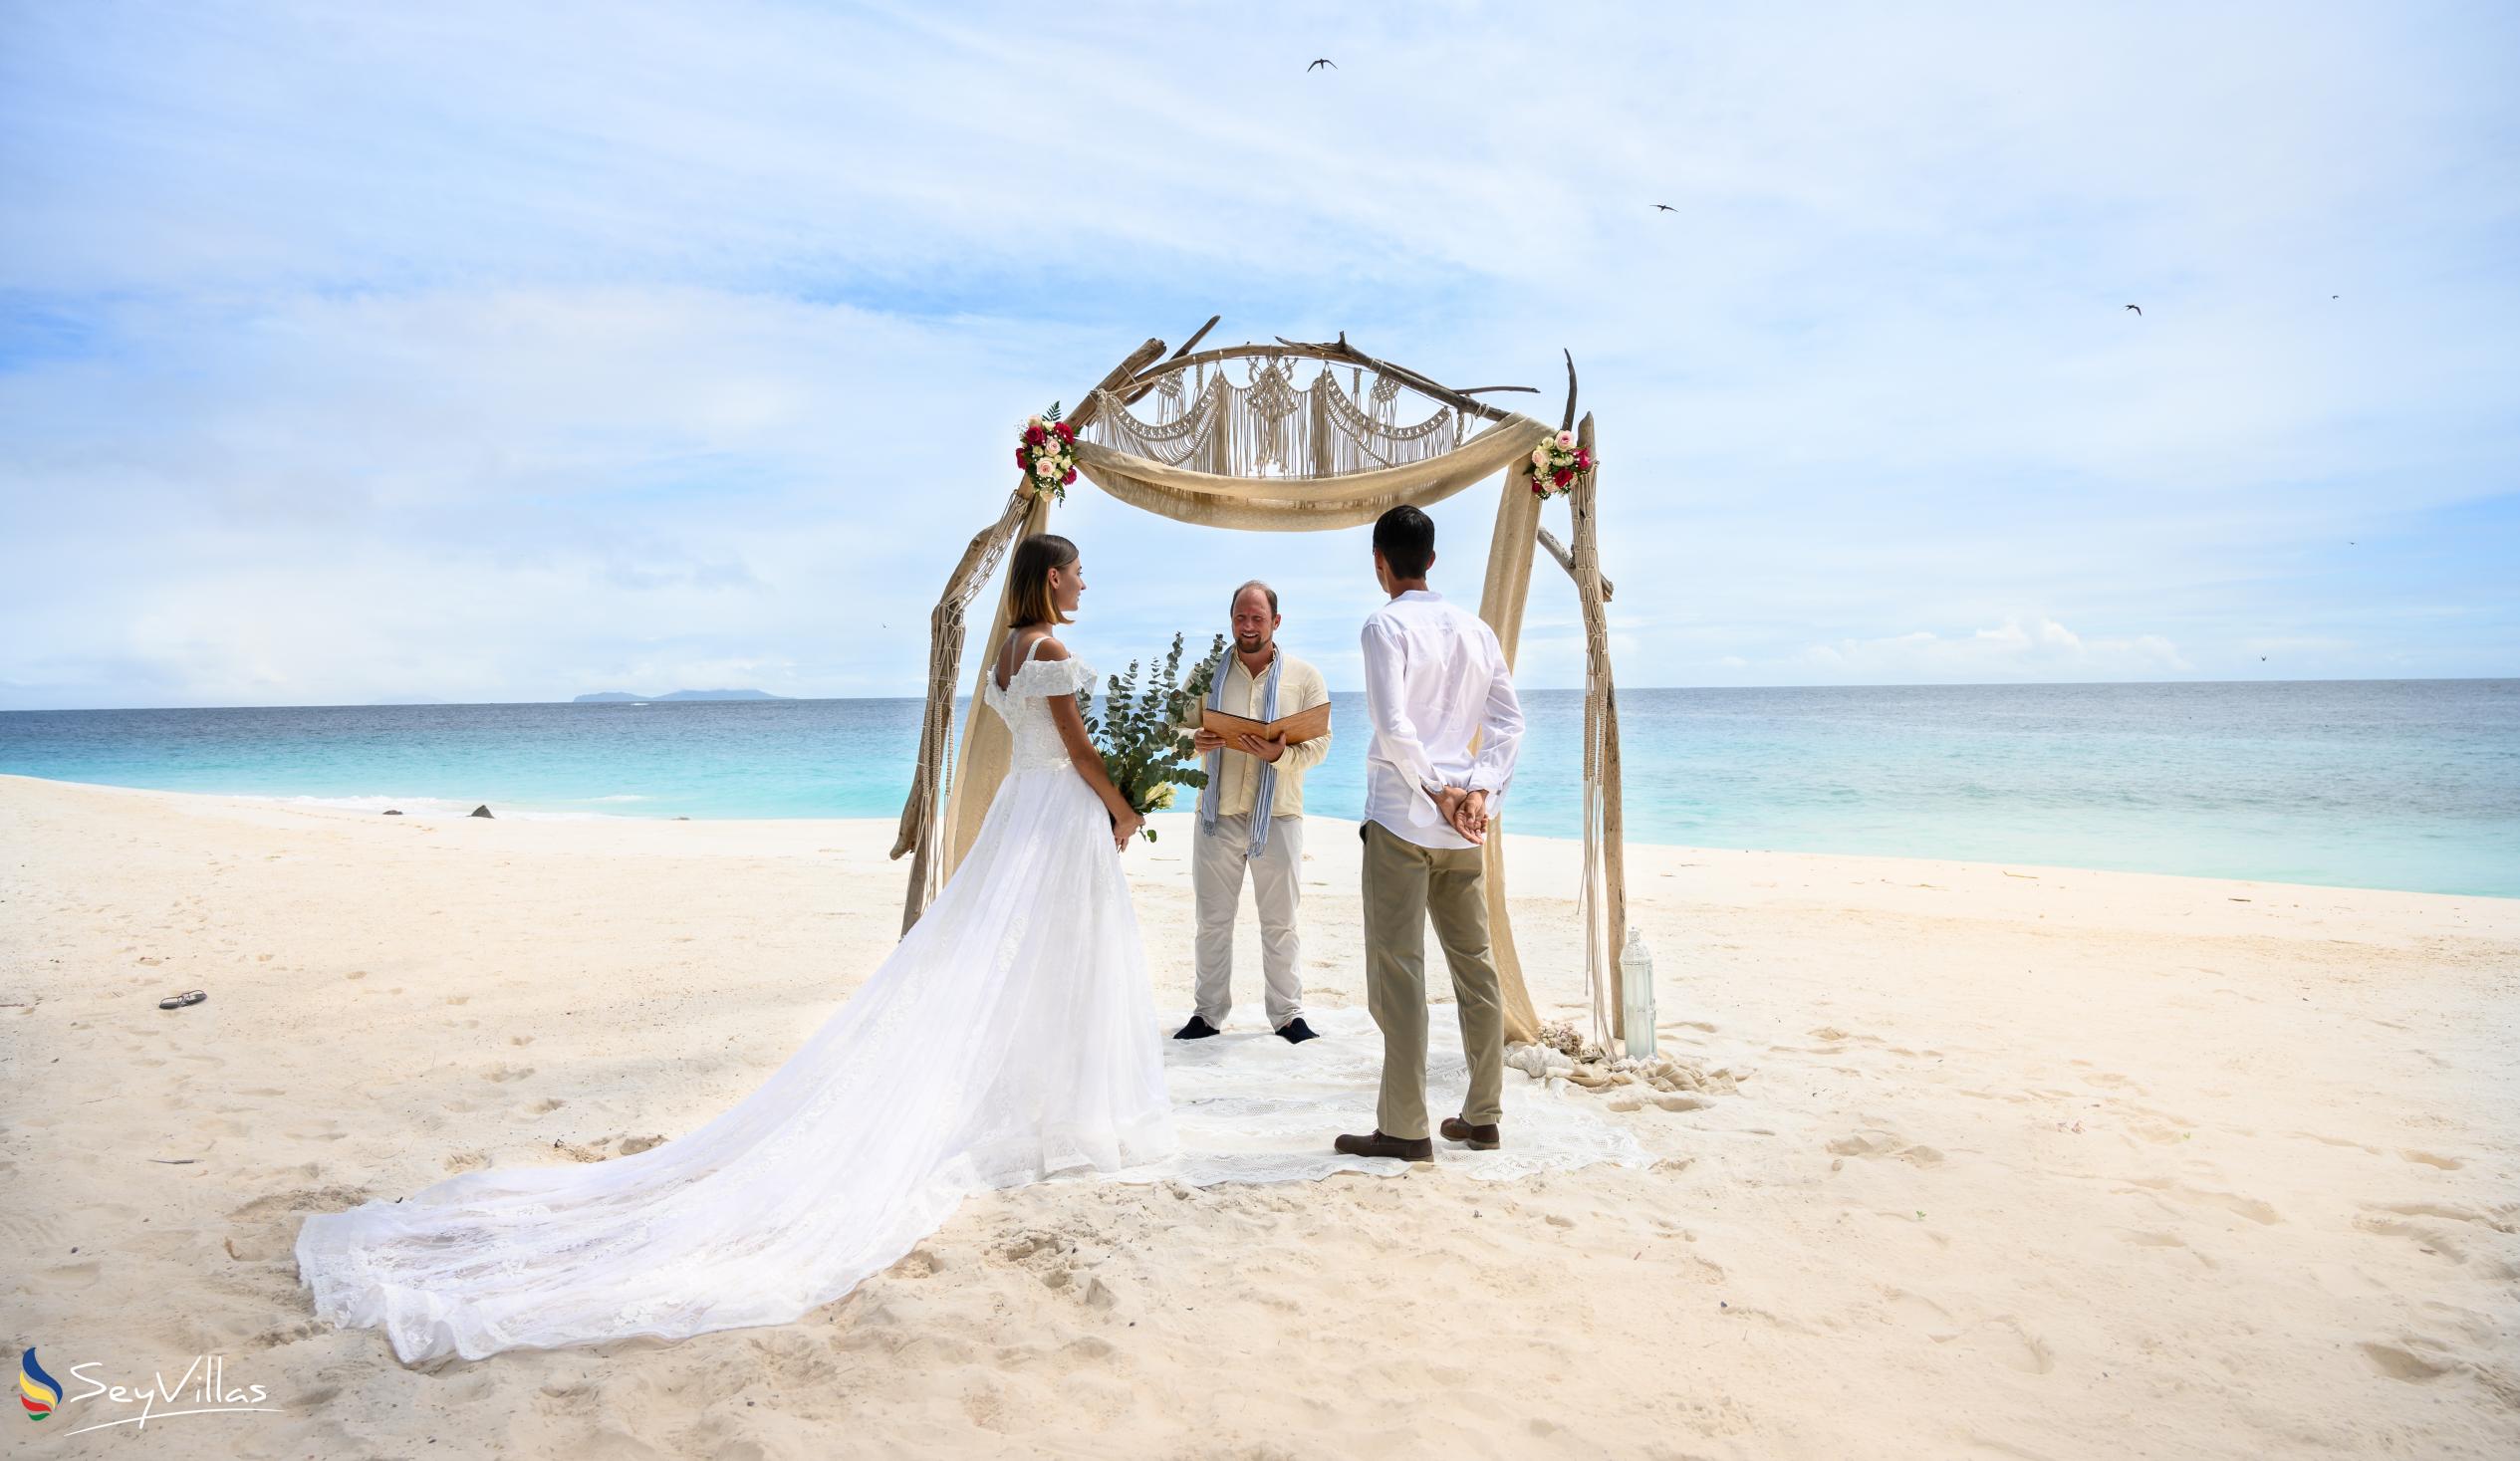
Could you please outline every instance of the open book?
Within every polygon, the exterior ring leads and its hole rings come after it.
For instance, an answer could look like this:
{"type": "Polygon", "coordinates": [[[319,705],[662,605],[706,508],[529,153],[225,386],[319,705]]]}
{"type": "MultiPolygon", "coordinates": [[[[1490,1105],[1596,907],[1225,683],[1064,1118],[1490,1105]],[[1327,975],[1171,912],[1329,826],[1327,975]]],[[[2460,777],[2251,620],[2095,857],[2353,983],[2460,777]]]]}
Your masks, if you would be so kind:
{"type": "Polygon", "coordinates": [[[1200,706],[1201,727],[1226,739],[1230,747],[1237,737],[1246,733],[1265,739],[1282,734],[1290,746],[1326,735],[1330,732],[1331,707],[1327,702],[1266,722],[1200,706]]]}

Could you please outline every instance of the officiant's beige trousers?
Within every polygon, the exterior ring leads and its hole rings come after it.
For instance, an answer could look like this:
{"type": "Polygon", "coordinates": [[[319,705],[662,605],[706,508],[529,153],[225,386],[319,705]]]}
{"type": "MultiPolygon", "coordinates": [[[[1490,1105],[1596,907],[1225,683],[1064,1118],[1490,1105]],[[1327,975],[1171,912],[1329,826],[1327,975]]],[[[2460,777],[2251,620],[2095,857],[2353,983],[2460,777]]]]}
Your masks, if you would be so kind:
{"type": "Polygon", "coordinates": [[[1302,1015],[1298,920],[1304,819],[1299,816],[1272,817],[1267,845],[1258,857],[1247,856],[1252,832],[1251,815],[1219,816],[1213,836],[1193,829],[1193,874],[1195,909],[1195,1013],[1220,1030],[1230,1010],[1234,927],[1247,871],[1260,921],[1266,1015],[1273,1031],[1302,1015]]]}
{"type": "Polygon", "coordinates": [[[1425,1087],[1428,1018],[1424,978],[1424,931],[1430,916],[1448,966],[1468,1070],[1468,1089],[1460,1115],[1474,1126],[1500,1120],[1503,1059],[1501,991],[1492,959],[1479,848],[1428,849],[1394,835],[1376,821],[1365,825],[1362,881],[1369,1008],[1386,1041],[1377,1126],[1386,1135],[1414,1141],[1429,1136],[1425,1087]]]}

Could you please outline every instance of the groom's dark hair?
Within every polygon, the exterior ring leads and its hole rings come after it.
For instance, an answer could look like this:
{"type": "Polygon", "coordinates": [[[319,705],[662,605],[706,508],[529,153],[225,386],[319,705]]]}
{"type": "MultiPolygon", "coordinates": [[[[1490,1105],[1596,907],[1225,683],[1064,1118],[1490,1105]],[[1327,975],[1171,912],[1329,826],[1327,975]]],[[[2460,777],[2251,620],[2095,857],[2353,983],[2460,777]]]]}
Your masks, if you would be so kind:
{"type": "Polygon", "coordinates": [[[1402,504],[1387,511],[1377,520],[1373,535],[1373,546],[1382,554],[1394,577],[1410,580],[1422,579],[1426,574],[1434,553],[1435,531],[1431,519],[1415,506],[1402,504]]]}

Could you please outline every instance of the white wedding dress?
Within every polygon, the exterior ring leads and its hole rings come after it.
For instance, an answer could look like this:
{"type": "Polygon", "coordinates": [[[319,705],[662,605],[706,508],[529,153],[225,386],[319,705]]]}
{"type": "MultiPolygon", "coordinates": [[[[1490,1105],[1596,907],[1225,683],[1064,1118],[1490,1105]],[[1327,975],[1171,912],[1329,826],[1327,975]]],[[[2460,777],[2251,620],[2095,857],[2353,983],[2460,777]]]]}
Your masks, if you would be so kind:
{"type": "Polygon", "coordinates": [[[991,675],[982,694],[1012,731],[1011,766],[968,852],[934,902],[860,989],[754,1094],[694,1131],[644,1151],[598,1163],[500,1168],[450,1176],[410,1196],[308,1217],[295,1244],[299,1271],[320,1316],[343,1327],[380,1327],[403,1362],[787,1323],[841,1297],[938,1227],[966,1195],[1085,1166],[1108,1172],[1167,1159],[1177,1148],[1138,931],[1105,807],[1068,761],[1047,697],[1074,694],[1098,678],[1081,660],[1041,661],[1028,655],[1002,690],[991,675]]]}

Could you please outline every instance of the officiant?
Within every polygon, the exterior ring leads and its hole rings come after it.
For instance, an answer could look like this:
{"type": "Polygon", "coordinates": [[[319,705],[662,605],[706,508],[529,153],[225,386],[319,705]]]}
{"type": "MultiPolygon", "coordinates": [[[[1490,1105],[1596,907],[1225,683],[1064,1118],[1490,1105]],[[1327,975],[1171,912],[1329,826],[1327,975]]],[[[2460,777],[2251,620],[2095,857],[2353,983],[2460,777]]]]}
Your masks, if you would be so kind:
{"type": "MultiPolygon", "coordinates": [[[[1175,1039],[1200,1039],[1220,1034],[1231,1008],[1231,972],[1235,926],[1247,873],[1260,923],[1266,1017],[1275,1033],[1294,1044],[1317,1036],[1303,1019],[1298,916],[1302,870],[1303,777],[1326,757],[1330,744],[1326,714],[1322,733],[1302,740],[1245,731],[1220,736],[1193,721],[1185,725],[1203,758],[1207,781],[1197,804],[1198,832],[1192,853],[1195,912],[1195,1011],[1175,1039]]],[[[1205,708],[1265,724],[1329,702],[1325,681],[1313,665],[1285,653],[1275,641],[1281,619],[1277,591],[1256,580],[1238,587],[1230,602],[1232,644],[1212,678],[1205,708]]]]}

